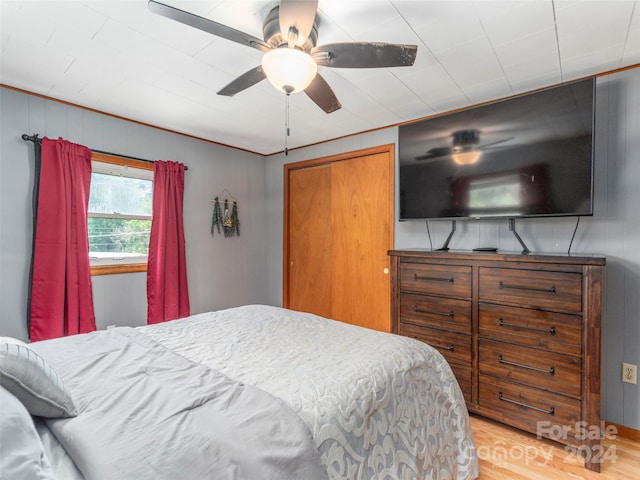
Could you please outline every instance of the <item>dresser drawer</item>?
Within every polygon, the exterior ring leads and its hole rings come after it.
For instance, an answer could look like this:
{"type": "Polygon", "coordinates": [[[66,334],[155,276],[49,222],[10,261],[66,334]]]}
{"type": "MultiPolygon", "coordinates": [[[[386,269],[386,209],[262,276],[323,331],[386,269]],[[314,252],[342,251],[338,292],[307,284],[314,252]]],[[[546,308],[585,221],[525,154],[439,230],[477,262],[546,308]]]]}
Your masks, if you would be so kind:
{"type": "MultiPolygon", "coordinates": [[[[579,400],[521,385],[502,380],[498,380],[480,373],[479,388],[479,405],[483,408],[489,409],[502,415],[516,418],[527,423],[531,432],[538,433],[538,425],[550,426],[565,425],[570,429],[562,440],[563,443],[579,444],[577,432],[578,424],[581,418],[581,404],[579,400]]],[[[539,431],[543,433],[549,431],[549,427],[539,431]]]]}
{"type": "Polygon", "coordinates": [[[400,310],[401,322],[410,323],[422,326],[450,329],[471,333],[471,301],[465,300],[453,299],[423,295],[403,293],[400,299],[400,310]]]}
{"type": "Polygon", "coordinates": [[[472,370],[470,366],[466,366],[453,362],[448,362],[451,368],[463,394],[465,401],[470,403],[472,400],[472,383],[471,374],[472,370]]]}
{"type": "Polygon", "coordinates": [[[466,266],[445,266],[428,264],[410,263],[403,263],[400,267],[400,287],[401,291],[423,293],[464,298],[471,298],[471,268],[466,266]]]}
{"type": "Polygon", "coordinates": [[[582,275],[578,273],[481,267],[479,271],[479,301],[488,301],[535,307],[565,312],[578,313],[582,312],[582,275]]]}
{"type": "Polygon", "coordinates": [[[542,348],[552,351],[565,353],[571,355],[581,355],[582,320],[580,316],[545,311],[503,306],[486,303],[479,303],[479,332],[480,336],[531,347],[542,348]]]}
{"type": "Polygon", "coordinates": [[[576,397],[580,397],[581,387],[581,358],[577,357],[487,340],[480,338],[479,349],[479,365],[480,373],[500,377],[524,384],[528,384],[541,389],[576,397]]]}
{"type": "Polygon", "coordinates": [[[401,322],[399,331],[400,335],[407,336],[424,342],[435,348],[449,361],[458,363],[462,362],[466,365],[470,365],[471,361],[471,335],[430,328],[421,327],[401,322]]]}

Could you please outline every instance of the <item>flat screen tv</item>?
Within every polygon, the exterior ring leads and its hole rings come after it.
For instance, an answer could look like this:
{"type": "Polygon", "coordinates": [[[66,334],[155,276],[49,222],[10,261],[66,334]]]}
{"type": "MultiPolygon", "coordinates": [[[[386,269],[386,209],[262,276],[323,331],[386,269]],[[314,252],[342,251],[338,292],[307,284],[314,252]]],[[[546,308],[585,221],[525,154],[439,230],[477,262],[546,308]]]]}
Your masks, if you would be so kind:
{"type": "Polygon", "coordinates": [[[399,126],[399,184],[400,220],[423,219],[464,219],[505,217],[572,216],[593,215],[593,146],[595,79],[583,80],[399,126]]]}

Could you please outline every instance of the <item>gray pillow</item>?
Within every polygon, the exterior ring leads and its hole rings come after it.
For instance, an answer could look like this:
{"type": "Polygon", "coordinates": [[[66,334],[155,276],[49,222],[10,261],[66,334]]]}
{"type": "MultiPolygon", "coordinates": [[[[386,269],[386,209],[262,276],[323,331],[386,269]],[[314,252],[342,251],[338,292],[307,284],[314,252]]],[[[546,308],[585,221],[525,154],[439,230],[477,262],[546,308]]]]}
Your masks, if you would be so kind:
{"type": "Polygon", "coordinates": [[[33,420],[22,403],[4,388],[0,387],[0,404],[2,408],[2,414],[0,418],[0,445],[2,445],[2,455],[0,455],[0,471],[3,478],[15,480],[56,480],[52,471],[42,443],[34,425],[33,420]]]}
{"type": "Polygon", "coordinates": [[[72,417],[76,415],[76,410],[70,394],[64,385],[62,380],[55,371],[44,359],[25,344],[2,338],[0,342],[0,385],[6,389],[22,402],[31,415],[51,418],[72,417]]]}

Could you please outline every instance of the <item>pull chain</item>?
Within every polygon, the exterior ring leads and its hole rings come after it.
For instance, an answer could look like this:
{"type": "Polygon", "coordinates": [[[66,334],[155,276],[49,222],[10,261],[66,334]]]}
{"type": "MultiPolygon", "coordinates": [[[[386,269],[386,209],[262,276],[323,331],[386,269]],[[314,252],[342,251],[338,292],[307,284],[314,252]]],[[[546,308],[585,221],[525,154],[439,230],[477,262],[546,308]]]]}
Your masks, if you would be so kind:
{"type": "Polygon", "coordinates": [[[290,136],[289,121],[289,101],[290,93],[285,91],[285,142],[285,146],[284,150],[285,156],[288,156],[288,137],[290,136]]]}

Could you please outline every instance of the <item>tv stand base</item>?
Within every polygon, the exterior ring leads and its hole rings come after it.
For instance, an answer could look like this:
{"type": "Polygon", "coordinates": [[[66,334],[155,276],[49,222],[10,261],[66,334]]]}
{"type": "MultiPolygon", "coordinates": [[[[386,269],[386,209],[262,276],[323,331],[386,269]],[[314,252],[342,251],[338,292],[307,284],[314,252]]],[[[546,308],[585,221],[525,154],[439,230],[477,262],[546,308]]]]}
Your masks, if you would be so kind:
{"type": "Polygon", "coordinates": [[[532,252],[527,248],[527,247],[517,232],[515,228],[515,218],[509,218],[509,230],[513,232],[514,235],[522,247],[523,249],[521,253],[522,254],[528,254],[532,252]]]}
{"type": "Polygon", "coordinates": [[[436,250],[437,251],[449,251],[449,244],[451,239],[453,235],[456,230],[456,220],[452,220],[452,225],[451,230],[449,234],[442,247],[436,250]]]}

